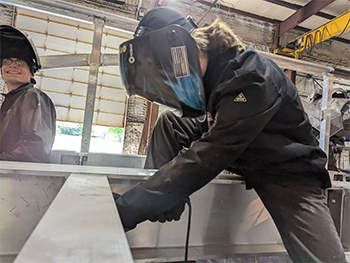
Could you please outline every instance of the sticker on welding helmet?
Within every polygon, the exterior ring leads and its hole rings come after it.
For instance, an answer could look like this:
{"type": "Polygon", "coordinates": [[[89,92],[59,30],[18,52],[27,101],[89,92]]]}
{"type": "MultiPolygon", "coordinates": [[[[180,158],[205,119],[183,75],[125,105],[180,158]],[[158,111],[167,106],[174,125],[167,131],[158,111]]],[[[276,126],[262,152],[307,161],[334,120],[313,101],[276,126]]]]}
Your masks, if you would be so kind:
{"type": "Polygon", "coordinates": [[[188,59],[186,46],[179,46],[177,47],[172,47],[171,50],[171,54],[173,62],[173,66],[175,75],[176,78],[180,78],[185,77],[190,75],[188,59]]]}
{"type": "Polygon", "coordinates": [[[130,56],[128,60],[130,64],[133,64],[135,61],[135,59],[133,55],[133,45],[131,44],[129,44],[129,48],[130,56]]]}
{"type": "Polygon", "coordinates": [[[124,45],[119,47],[119,51],[121,54],[126,52],[127,47],[128,46],[124,45]]]}

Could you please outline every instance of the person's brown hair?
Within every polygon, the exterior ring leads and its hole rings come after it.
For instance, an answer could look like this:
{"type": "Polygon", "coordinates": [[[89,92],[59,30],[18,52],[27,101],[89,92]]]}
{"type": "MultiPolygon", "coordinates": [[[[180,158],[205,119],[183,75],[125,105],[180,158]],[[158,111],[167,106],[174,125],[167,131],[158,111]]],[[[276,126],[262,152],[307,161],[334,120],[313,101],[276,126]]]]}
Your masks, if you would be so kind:
{"type": "Polygon", "coordinates": [[[191,35],[195,40],[198,47],[201,52],[207,53],[208,51],[218,49],[222,52],[230,48],[236,47],[235,48],[240,51],[245,49],[245,47],[241,40],[235,35],[232,29],[218,18],[212,23],[212,24],[206,27],[198,28],[192,31],[191,35]]]}

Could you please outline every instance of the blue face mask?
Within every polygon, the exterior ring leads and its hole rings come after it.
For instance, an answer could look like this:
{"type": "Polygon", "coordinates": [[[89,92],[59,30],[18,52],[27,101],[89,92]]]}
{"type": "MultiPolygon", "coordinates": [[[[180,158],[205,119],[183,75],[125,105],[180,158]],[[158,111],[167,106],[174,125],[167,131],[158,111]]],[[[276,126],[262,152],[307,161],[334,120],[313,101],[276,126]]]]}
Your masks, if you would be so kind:
{"type": "Polygon", "coordinates": [[[202,81],[202,75],[198,55],[198,50],[195,41],[183,27],[176,25],[172,25],[135,38],[120,45],[120,69],[122,78],[127,92],[129,96],[137,95],[146,99],[169,107],[175,109],[178,116],[187,117],[196,117],[200,119],[205,115],[205,96],[202,81]]]}

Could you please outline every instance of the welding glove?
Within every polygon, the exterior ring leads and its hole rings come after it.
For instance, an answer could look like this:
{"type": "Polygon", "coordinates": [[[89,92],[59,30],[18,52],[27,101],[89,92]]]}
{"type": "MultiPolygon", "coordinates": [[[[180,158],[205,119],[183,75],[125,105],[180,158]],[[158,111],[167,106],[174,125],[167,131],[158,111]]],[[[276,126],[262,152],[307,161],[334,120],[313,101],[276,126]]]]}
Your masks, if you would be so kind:
{"type": "Polygon", "coordinates": [[[177,203],[179,204],[174,205],[171,209],[164,212],[160,214],[153,218],[149,218],[150,221],[153,222],[158,222],[156,221],[163,223],[167,221],[170,222],[173,220],[176,221],[180,220],[182,214],[185,208],[185,204],[190,201],[189,198],[187,198],[177,203]]]}
{"type": "Polygon", "coordinates": [[[116,203],[121,220],[125,230],[130,230],[136,227],[137,224],[147,220],[164,222],[174,220],[179,220],[181,215],[184,210],[184,205],[190,199],[168,192],[163,192],[160,190],[153,190],[144,186],[144,182],[138,184],[118,198],[117,197],[116,203]]]}

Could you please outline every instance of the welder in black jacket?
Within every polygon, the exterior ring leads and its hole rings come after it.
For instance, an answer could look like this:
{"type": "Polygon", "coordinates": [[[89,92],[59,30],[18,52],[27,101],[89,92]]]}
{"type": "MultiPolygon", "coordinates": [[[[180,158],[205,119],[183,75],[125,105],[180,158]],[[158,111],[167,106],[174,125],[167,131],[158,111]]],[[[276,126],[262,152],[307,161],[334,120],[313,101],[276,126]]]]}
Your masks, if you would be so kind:
{"type": "Polygon", "coordinates": [[[208,27],[198,28],[190,18],[186,19],[177,11],[166,8],[150,10],[141,21],[132,40],[123,43],[120,47],[120,64],[122,77],[129,95],[137,95],[175,109],[176,117],[171,111],[161,115],[154,129],[145,168],[160,168],[152,177],[123,194],[116,202],[124,227],[129,230],[146,219],[164,221],[178,220],[188,197],[213,179],[224,169],[239,172],[245,179],[248,188],[254,188],[271,215],[280,233],[285,246],[294,262],[346,262],[343,249],[327,207],[323,190],[331,185],[326,166],[326,155],[318,146],[294,85],[276,64],[243,44],[226,25],[218,20],[208,27]],[[204,122],[206,115],[214,120],[208,130],[204,122]]]}
{"type": "Polygon", "coordinates": [[[1,74],[2,78],[5,82],[8,93],[2,95],[5,97],[0,110],[0,160],[9,161],[42,162],[49,162],[50,155],[55,136],[56,128],[56,112],[53,104],[51,100],[45,93],[34,87],[35,82],[34,73],[41,67],[39,58],[34,44],[28,34],[14,27],[5,25],[0,25],[0,59],[1,74]]]}

